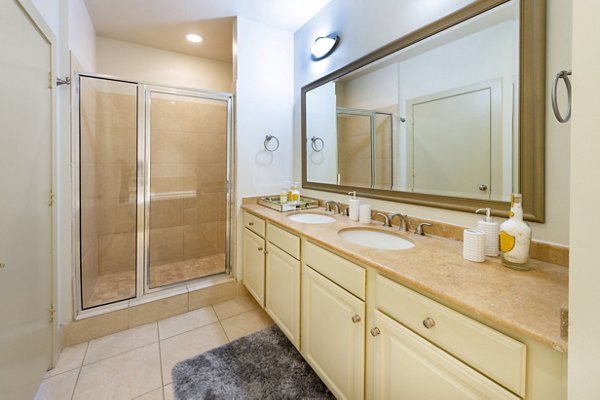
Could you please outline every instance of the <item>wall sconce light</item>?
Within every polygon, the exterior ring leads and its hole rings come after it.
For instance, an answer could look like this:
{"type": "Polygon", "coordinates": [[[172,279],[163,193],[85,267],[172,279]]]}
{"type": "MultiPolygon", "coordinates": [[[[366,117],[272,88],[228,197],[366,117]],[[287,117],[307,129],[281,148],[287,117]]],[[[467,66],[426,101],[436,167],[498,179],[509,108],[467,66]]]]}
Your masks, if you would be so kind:
{"type": "Polygon", "coordinates": [[[338,35],[334,34],[329,34],[331,35],[316,38],[313,44],[310,49],[311,53],[311,59],[315,61],[320,60],[330,55],[336,48],[339,43],[340,39],[338,35]]]}

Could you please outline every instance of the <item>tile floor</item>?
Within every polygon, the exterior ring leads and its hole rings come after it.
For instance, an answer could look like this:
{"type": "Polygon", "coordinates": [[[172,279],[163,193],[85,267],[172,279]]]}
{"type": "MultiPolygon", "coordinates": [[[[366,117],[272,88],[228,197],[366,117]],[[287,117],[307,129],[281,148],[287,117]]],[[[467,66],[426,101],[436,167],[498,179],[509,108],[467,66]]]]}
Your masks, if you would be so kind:
{"type": "MultiPolygon", "coordinates": [[[[187,281],[225,272],[225,254],[221,253],[210,256],[165,264],[151,266],[150,271],[150,287],[152,288],[187,281]]],[[[127,299],[134,297],[135,293],[135,271],[122,271],[98,276],[90,294],[84,296],[85,308],[93,307],[99,305],[127,299]]]]}
{"type": "Polygon", "coordinates": [[[63,349],[55,368],[47,373],[39,388],[35,400],[95,399],[112,400],[169,400],[174,398],[172,385],[171,370],[176,363],[269,326],[274,323],[249,294],[234,299],[104,337],[63,349]]]}

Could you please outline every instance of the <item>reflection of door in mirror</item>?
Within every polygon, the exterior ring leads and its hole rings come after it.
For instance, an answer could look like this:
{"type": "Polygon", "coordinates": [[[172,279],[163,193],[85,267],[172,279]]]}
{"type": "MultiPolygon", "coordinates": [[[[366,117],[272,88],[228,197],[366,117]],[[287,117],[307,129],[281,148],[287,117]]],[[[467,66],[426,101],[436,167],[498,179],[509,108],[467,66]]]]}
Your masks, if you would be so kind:
{"type": "MultiPolygon", "coordinates": [[[[412,176],[414,192],[472,198],[490,199],[492,193],[501,194],[502,182],[502,165],[492,165],[502,163],[502,135],[500,93],[501,84],[499,80],[427,96],[407,104],[409,128],[413,133],[408,135],[413,144],[412,176]],[[439,156],[446,153],[453,154],[452,158],[439,156]]],[[[508,158],[506,162],[511,165],[510,152],[505,152],[508,158]]]]}

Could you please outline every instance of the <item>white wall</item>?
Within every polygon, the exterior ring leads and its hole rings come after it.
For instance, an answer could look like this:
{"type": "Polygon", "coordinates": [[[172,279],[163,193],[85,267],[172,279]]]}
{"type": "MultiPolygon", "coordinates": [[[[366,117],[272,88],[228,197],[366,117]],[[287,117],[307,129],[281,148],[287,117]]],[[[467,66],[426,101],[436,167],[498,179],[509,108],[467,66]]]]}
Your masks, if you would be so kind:
{"type": "Polygon", "coordinates": [[[86,72],[94,72],[96,65],[96,33],[85,4],[83,0],[69,0],[68,15],[69,48],[86,72]]]}
{"type": "MultiPolygon", "coordinates": [[[[294,83],[293,74],[293,34],[238,16],[236,24],[237,35],[236,98],[236,194],[238,206],[242,197],[280,193],[283,181],[291,179],[292,174],[293,104],[294,83]],[[266,133],[279,138],[280,146],[276,152],[267,152],[263,146],[266,133]]],[[[237,255],[241,254],[241,227],[238,227],[237,255]]],[[[240,265],[238,256],[238,271],[237,276],[241,278],[240,265]]],[[[234,216],[240,214],[237,206],[234,216]]]]}
{"type": "Polygon", "coordinates": [[[597,246],[600,241],[600,214],[596,211],[600,194],[600,131],[600,100],[598,96],[600,89],[600,55],[597,44],[597,27],[600,4],[595,0],[574,1],[573,10],[573,77],[573,112],[571,136],[571,243],[569,285],[570,316],[568,366],[568,396],[572,400],[597,398],[600,391],[600,381],[598,377],[598,367],[600,361],[600,320],[598,313],[600,306],[600,292],[597,287],[600,280],[597,246]]]}
{"type": "MultiPolygon", "coordinates": [[[[435,0],[383,0],[375,2],[357,1],[350,8],[345,0],[334,0],[295,34],[295,101],[294,128],[295,136],[294,159],[294,174],[297,181],[301,176],[300,129],[300,88],[321,77],[413,30],[439,18],[470,3],[470,0],[453,0],[442,2],[435,0]],[[309,48],[314,38],[336,31],[342,39],[338,48],[331,56],[316,63],[310,60],[309,48]]],[[[555,122],[547,95],[546,140],[546,224],[532,223],[534,239],[563,244],[569,244],[567,207],[569,203],[569,172],[568,141],[569,124],[562,125],[555,122]]],[[[548,46],[546,83],[549,89],[553,76],[558,70],[570,68],[570,7],[571,0],[548,0],[547,36],[548,46]]],[[[367,199],[374,207],[452,224],[471,226],[480,218],[470,214],[398,203],[379,201],[367,199]]],[[[304,190],[306,192],[322,198],[347,201],[346,196],[304,190]]]]}
{"type": "Polygon", "coordinates": [[[96,40],[96,48],[97,72],[99,73],[139,82],[189,88],[204,89],[225,92],[232,92],[232,64],[224,62],[182,54],[127,42],[120,41],[99,36],[96,40]]]}

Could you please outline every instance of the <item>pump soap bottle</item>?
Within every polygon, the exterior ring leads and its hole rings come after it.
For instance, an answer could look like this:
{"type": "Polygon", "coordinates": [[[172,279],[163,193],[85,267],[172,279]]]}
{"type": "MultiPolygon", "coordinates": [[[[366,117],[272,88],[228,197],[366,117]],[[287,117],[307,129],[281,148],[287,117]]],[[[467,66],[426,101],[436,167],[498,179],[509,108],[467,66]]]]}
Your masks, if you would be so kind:
{"type": "Polygon", "coordinates": [[[499,223],[495,222],[491,216],[491,209],[489,208],[475,210],[477,214],[485,212],[485,219],[478,221],[477,229],[485,233],[485,256],[498,256],[499,252],[499,223]]]}
{"type": "Polygon", "coordinates": [[[352,192],[347,193],[352,195],[352,196],[349,201],[349,211],[348,215],[350,220],[357,221],[359,220],[359,212],[360,200],[356,198],[356,191],[352,191],[352,192]]]}
{"type": "Polygon", "coordinates": [[[503,265],[516,270],[530,270],[528,263],[532,229],[523,221],[522,194],[512,194],[511,199],[511,209],[509,215],[509,219],[501,224],[499,239],[503,265]]]}

